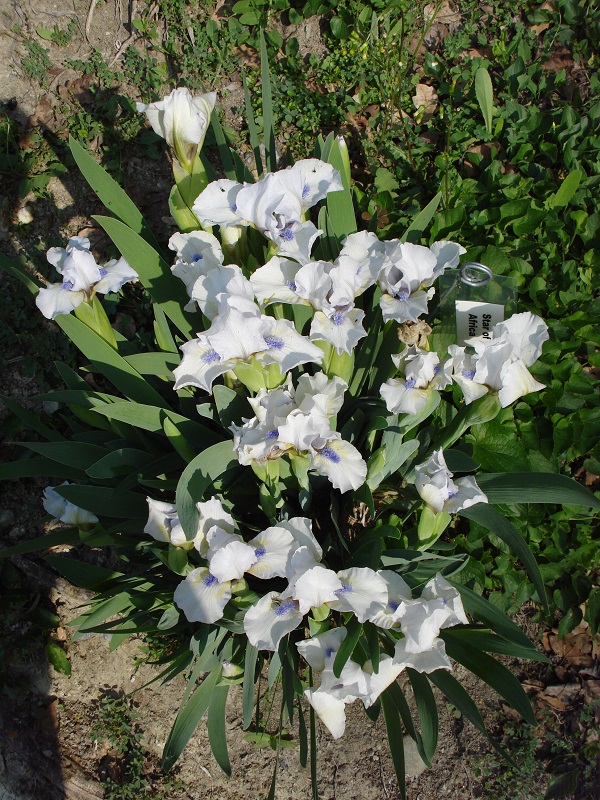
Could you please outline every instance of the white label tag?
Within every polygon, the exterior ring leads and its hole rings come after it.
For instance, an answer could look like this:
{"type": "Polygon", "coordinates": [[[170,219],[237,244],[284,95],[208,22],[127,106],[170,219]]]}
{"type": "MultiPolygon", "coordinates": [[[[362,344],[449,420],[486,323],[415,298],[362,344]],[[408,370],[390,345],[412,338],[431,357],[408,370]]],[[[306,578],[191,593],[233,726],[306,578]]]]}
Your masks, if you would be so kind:
{"type": "Polygon", "coordinates": [[[455,302],[457,339],[459,345],[464,346],[468,339],[479,336],[491,338],[490,332],[494,325],[504,320],[504,305],[483,302],[459,300],[455,302]]]}

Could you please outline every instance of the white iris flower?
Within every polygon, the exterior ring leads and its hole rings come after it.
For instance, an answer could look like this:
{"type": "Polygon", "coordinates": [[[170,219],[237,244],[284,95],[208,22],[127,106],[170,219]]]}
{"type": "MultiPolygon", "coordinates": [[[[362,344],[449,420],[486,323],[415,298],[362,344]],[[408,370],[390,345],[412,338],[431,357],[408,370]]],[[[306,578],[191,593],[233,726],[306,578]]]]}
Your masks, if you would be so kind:
{"type": "Polygon", "coordinates": [[[443,389],[451,383],[451,375],[452,361],[449,360],[442,366],[436,353],[422,350],[415,345],[410,345],[400,354],[392,356],[394,363],[400,372],[401,376],[389,380],[381,386],[380,392],[389,411],[393,413],[416,414],[425,406],[430,396],[436,390],[443,389]]]}
{"type": "Polygon", "coordinates": [[[88,239],[83,237],[72,237],[65,248],[51,247],[47,253],[47,259],[56,269],[62,277],[62,283],[53,284],[40,289],[36,297],[36,304],[46,318],[54,319],[59,315],[69,313],[86,301],[90,301],[96,293],[118,292],[125,282],[138,281],[137,272],[131,268],[123,258],[110,260],[102,266],[98,265],[89,249],[91,244],[88,239]]]}
{"type": "Polygon", "coordinates": [[[340,378],[329,380],[319,372],[316,376],[301,376],[296,393],[291,386],[259,394],[254,402],[258,400],[262,415],[250,420],[245,420],[242,426],[233,425],[234,443],[240,464],[263,463],[267,460],[277,458],[293,451],[308,457],[311,468],[328,477],[333,486],[343,492],[356,489],[363,484],[366,477],[367,467],[359,451],[331,428],[330,417],[337,413],[343,401],[343,394],[347,386],[340,378]],[[265,413],[269,398],[273,393],[276,402],[272,404],[273,413],[265,413]]]}
{"type": "Polygon", "coordinates": [[[174,90],[160,101],[148,104],[136,103],[137,111],[145,113],[155,133],[165,139],[174,152],[183,167],[187,169],[202,146],[210,122],[210,118],[216,102],[216,96],[214,92],[193,96],[185,86],[174,90]]]}
{"type": "Polygon", "coordinates": [[[332,191],[339,191],[343,189],[339,173],[330,165],[316,159],[306,159],[276,173],[270,173],[254,184],[243,184],[222,180],[212,183],[199,195],[193,206],[193,211],[202,223],[213,225],[253,226],[274,244],[279,254],[301,263],[308,263],[314,241],[322,232],[304,218],[305,212],[332,191]]]}
{"type": "Polygon", "coordinates": [[[216,576],[212,575],[207,567],[198,567],[190,573],[177,587],[174,594],[174,601],[178,607],[182,609],[188,621],[212,624],[222,617],[224,610],[232,595],[230,581],[220,582],[216,576]]]}
{"type": "Polygon", "coordinates": [[[182,346],[183,358],[181,364],[173,372],[176,378],[175,389],[190,385],[199,387],[210,393],[215,378],[234,368],[236,364],[254,357],[266,366],[278,363],[282,374],[305,362],[321,363],[324,353],[304,337],[297,333],[292,323],[286,320],[276,320],[261,314],[257,306],[245,297],[222,294],[219,309],[210,328],[182,346]]]}
{"type": "Polygon", "coordinates": [[[455,513],[478,503],[488,503],[487,497],[479,488],[474,478],[469,476],[453,480],[453,473],[448,470],[441,448],[432,453],[431,458],[415,467],[415,486],[419,494],[424,501],[435,513],[444,512],[450,514],[455,513]]]}
{"type": "Polygon", "coordinates": [[[461,388],[467,404],[490,391],[497,393],[501,406],[505,407],[526,394],[543,389],[544,385],[535,380],[528,369],[540,356],[543,343],[549,338],[546,323],[539,317],[528,312],[524,312],[494,326],[489,337],[476,337],[468,340],[467,344],[475,349],[475,355],[466,355],[465,348],[454,345],[448,349],[453,360],[453,379],[461,388]]]}
{"type": "MultiPolygon", "coordinates": [[[[96,515],[75,505],[64,498],[55,491],[55,487],[49,487],[44,490],[43,507],[53,518],[67,524],[74,525],[78,527],[85,528],[90,527],[99,521],[96,515]]],[[[62,486],[72,485],[69,481],[64,481],[62,486]]]]}

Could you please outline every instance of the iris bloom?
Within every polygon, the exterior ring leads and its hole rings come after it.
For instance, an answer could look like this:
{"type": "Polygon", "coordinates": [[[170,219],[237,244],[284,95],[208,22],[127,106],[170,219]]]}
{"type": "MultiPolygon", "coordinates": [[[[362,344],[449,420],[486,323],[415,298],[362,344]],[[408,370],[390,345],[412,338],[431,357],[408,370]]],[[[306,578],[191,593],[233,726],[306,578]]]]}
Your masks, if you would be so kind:
{"type": "Polygon", "coordinates": [[[466,342],[476,350],[474,355],[467,354],[464,347],[453,345],[448,349],[453,361],[453,379],[461,388],[467,404],[491,391],[497,393],[501,406],[506,407],[519,398],[531,392],[543,389],[544,385],[535,380],[528,369],[537,359],[541,353],[543,342],[549,338],[546,323],[539,317],[528,312],[524,312],[494,326],[489,337],[476,337],[466,342]]]}
{"type": "Polygon", "coordinates": [[[257,306],[245,297],[224,294],[217,313],[210,328],[182,346],[183,358],[180,366],[173,370],[176,379],[175,390],[187,386],[196,386],[210,393],[213,382],[217,377],[234,368],[240,362],[247,362],[253,357],[265,366],[277,363],[283,375],[300,364],[308,362],[321,363],[324,353],[304,337],[297,333],[292,323],[284,319],[278,320],[261,314],[257,306]]]}
{"type": "Polygon", "coordinates": [[[193,96],[185,86],[174,90],[160,101],[148,104],[136,103],[137,111],[145,113],[155,133],[165,139],[174,152],[182,166],[188,170],[203,142],[210,122],[210,118],[216,102],[216,96],[214,92],[193,96]]]}
{"type": "Polygon", "coordinates": [[[393,413],[416,414],[425,406],[430,396],[437,390],[441,390],[451,383],[451,359],[441,366],[437,353],[422,350],[414,345],[410,345],[400,354],[392,356],[392,360],[400,372],[400,376],[389,380],[381,386],[380,392],[389,411],[393,413]]]}
{"type": "Polygon", "coordinates": [[[393,240],[385,243],[385,250],[388,261],[379,274],[379,284],[383,293],[380,302],[384,320],[394,320],[399,323],[418,321],[419,317],[427,313],[427,304],[435,292],[431,285],[446,270],[458,266],[460,255],[466,252],[464,248],[454,242],[446,241],[435,242],[430,248],[393,240]]]}
{"type": "Polygon", "coordinates": [[[436,513],[443,512],[451,514],[478,503],[488,503],[486,495],[482,493],[473,477],[463,477],[454,481],[452,472],[448,470],[441,448],[432,454],[428,460],[415,467],[415,486],[419,494],[426,504],[436,513]]]}
{"type": "Polygon", "coordinates": [[[343,492],[356,489],[363,484],[366,477],[366,465],[359,451],[331,428],[330,418],[340,409],[346,384],[338,377],[328,381],[327,377],[319,373],[314,377],[304,376],[299,380],[297,393],[290,386],[263,393],[254,399],[266,404],[272,394],[277,401],[272,404],[273,412],[250,420],[245,420],[242,426],[233,425],[234,443],[240,463],[247,465],[255,461],[260,464],[292,452],[308,457],[311,468],[328,477],[333,486],[343,492]]]}
{"type": "MultiPolygon", "coordinates": [[[[98,522],[98,518],[94,514],[79,507],[68,501],[56,492],[54,487],[49,486],[44,491],[43,507],[53,518],[62,522],[82,528],[86,528],[91,526],[98,522]]],[[[62,485],[71,485],[67,480],[62,485]]]]}
{"type": "Polygon", "coordinates": [[[393,682],[402,670],[401,666],[395,664],[390,656],[384,656],[380,661],[378,673],[374,674],[369,662],[362,667],[351,659],[347,660],[338,678],[333,674],[333,666],[336,655],[347,634],[345,627],[339,627],[297,644],[297,648],[303,657],[320,676],[321,682],[319,687],[309,687],[304,693],[308,701],[334,738],[340,738],[345,730],[345,706],[360,698],[366,708],[370,707],[384,690],[393,682]]]}
{"type": "Polygon", "coordinates": [[[310,222],[304,220],[305,212],[332,191],[338,191],[343,188],[339,174],[332,166],[316,159],[300,160],[291,167],[275,173],[270,173],[254,184],[239,184],[234,181],[220,180],[209,184],[196,200],[192,210],[203,224],[226,226],[253,226],[272,242],[280,255],[302,263],[309,261],[312,245],[321,232],[310,222]]]}
{"type": "Polygon", "coordinates": [[[54,319],[59,315],[69,313],[86,301],[91,301],[96,293],[118,292],[125,282],[138,281],[138,275],[123,258],[110,260],[103,266],[99,266],[89,249],[90,243],[88,239],[83,237],[72,237],[65,248],[54,247],[48,250],[47,259],[56,269],[62,277],[62,283],[53,284],[40,289],[36,297],[36,304],[46,318],[54,319]]]}

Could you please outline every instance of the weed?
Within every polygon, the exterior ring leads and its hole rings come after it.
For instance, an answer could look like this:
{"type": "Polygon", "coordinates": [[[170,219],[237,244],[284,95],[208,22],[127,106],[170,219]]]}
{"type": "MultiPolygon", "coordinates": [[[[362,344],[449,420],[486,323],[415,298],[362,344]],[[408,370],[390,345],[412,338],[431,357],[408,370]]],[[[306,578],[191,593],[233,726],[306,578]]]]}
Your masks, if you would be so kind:
{"type": "Polygon", "coordinates": [[[480,795],[498,800],[543,800],[546,790],[560,779],[563,786],[567,791],[550,795],[554,797],[567,797],[573,794],[582,800],[591,800],[597,786],[600,752],[600,748],[594,736],[595,724],[595,711],[592,705],[581,708],[576,718],[569,723],[565,721],[558,725],[556,717],[548,711],[544,714],[538,727],[522,724],[500,722],[502,743],[516,766],[511,765],[495,756],[488,756],[473,767],[474,776],[479,779],[480,795]]]}
{"type": "Polygon", "coordinates": [[[158,800],[179,797],[181,789],[180,784],[172,778],[165,779],[152,764],[147,755],[142,744],[142,733],[137,722],[137,715],[130,699],[122,693],[118,693],[111,689],[105,689],[100,701],[97,720],[92,732],[95,742],[105,741],[111,747],[101,763],[101,778],[104,788],[105,800],[158,800]]]}
{"type": "Polygon", "coordinates": [[[45,88],[49,85],[48,78],[48,74],[51,67],[51,63],[48,55],[49,51],[36,42],[30,41],[26,41],[27,55],[22,59],[21,64],[24,72],[26,76],[36,81],[41,86],[45,88]]]}
{"type": "Polygon", "coordinates": [[[71,42],[78,30],[77,20],[71,19],[65,29],[61,29],[58,25],[55,24],[52,29],[44,28],[38,28],[36,32],[42,39],[50,41],[60,47],[66,46],[71,42]]]}

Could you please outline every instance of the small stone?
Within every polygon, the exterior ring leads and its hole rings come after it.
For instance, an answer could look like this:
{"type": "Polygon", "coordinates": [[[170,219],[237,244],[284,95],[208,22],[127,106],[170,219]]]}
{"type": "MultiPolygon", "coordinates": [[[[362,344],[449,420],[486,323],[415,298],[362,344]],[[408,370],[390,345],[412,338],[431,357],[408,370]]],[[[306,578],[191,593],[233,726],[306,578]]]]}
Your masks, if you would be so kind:
{"type": "Polygon", "coordinates": [[[5,530],[9,528],[13,524],[15,517],[14,512],[8,509],[0,511],[0,530],[5,530]]]}
{"type": "Polygon", "coordinates": [[[420,756],[415,741],[409,736],[405,736],[403,740],[406,776],[415,777],[421,774],[426,769],[426,765],[422,760],[420,756]]]}
{"type": "Polygon", "coordinates": [[[47,749],[42,751],[43,756],[47,758],[51,758],[53,754],[52,751],[53,750],[47,749]]]}
{"type": "Polygon", "coordinates": [[[43,413],[48,416],[52,415],[58,410],[60,406],[58,402],[52,401],[43,401],[42,406],[43,413]]]}
{"type": "Polygon", "coordinates": [[[19,209],[17,215],[17,219],[20,224],[30,224],[34,220],[34,216],[30,206],[28,204],[19,209]]]}
{"type": "Polygon", "coordinates": [[[14,526],[8,533],[8,538],[12,541],[22,539],[26,534],[26,530],[24,526],[14,526]]]}

